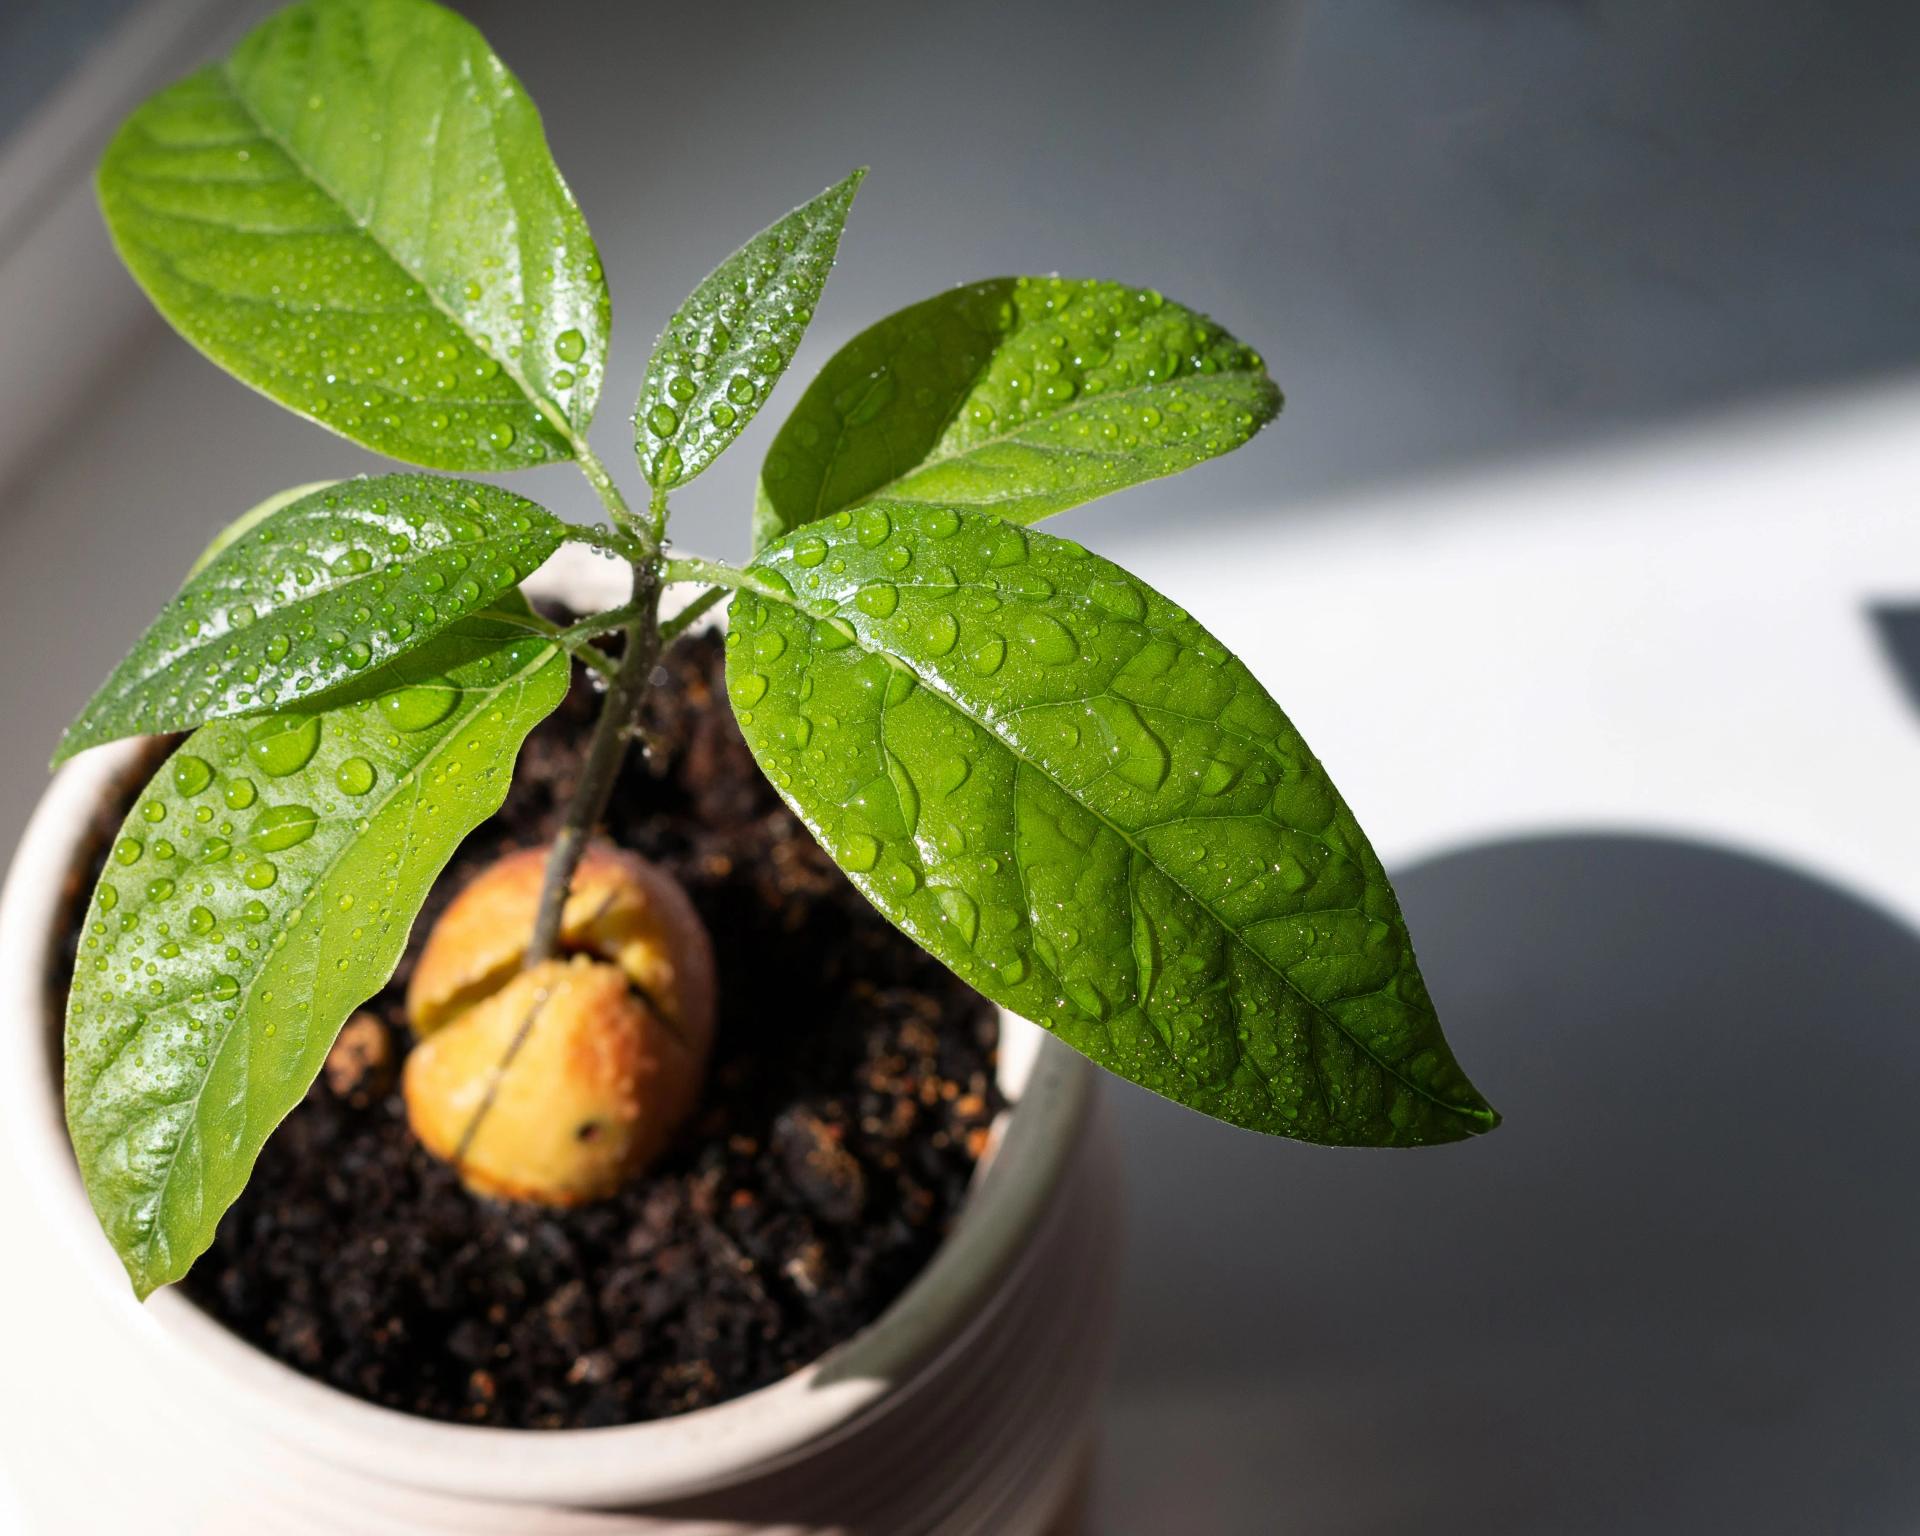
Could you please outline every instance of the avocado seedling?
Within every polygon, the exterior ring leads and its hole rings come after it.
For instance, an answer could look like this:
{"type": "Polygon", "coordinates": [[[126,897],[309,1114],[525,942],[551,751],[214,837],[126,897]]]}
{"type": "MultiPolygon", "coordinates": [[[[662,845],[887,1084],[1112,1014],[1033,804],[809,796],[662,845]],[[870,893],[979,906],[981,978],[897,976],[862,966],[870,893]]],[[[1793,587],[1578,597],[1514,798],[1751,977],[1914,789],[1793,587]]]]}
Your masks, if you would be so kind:
{"type": "Polygon", "coordinates": [[[634,410],[633,450],[648,493],[631,503],[587,439],[609,360],[610,304],[600,257],[523,88],[468,23],[425,0],[311,0],[268,19],[223,60],[157,94],[127,121],[100,163],[99,198],[117,251],[166,319],[213,361],[284,406],[372,451],[422,468],[285,491],[229,526],[67,732],[57,757],[128,736],[190,732],[127,814],[84,917],[65,1031],[67,1123],[94,1209],[141,1296],[184,1275],[355,1011],[391,977],[433,883],[468,833],[503,803],[523,740],[562,700],[576,665],[600,675],[603,703],[556,836],[482,874],[442,916],[410,981],[406,1111],[421,1141],[483,1195],[572,1205],[602,1197],[659,1155],[697,1105],[721,977],[685,894],[649,863],[595,840],[642,708],[674,637],[726,602],[726,699],[765,778],[874,908],[973,987],[1124,1077],[1235,1126],[1331,1145],[1451,1142],[1496,1123],[1446,1045],[1386,873],[1324,769],[1266,689],[1194,616],[1115,564],[1033,526],[1053,513],[1211,459],[1251,440],[1281,406],[1262,357],[1213,321],[1149,288],[1086,277],[1003,277],[948,288],[859,332],[826,362],[767,446],[743,564],[684,555],[671,543],[672,496],[731,447],[767,403],[814,316],[863,172],[856,171],[752,237],[704,278],[659,334],[634,410]],[[570,540],[623,565],[626,600],[561,622],[536,612],[519,585],[570,540]],[[588,528],[473,475],[566,461],[578,465],[606,511],[588,528]]]}

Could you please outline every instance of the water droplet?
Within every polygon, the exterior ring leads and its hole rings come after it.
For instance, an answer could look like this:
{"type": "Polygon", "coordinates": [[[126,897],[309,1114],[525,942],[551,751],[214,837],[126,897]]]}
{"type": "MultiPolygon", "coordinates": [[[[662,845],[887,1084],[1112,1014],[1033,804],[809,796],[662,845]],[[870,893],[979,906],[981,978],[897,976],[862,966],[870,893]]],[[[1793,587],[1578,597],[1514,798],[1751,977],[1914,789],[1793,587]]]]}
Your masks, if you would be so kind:
{"type": "Polygon", "coordinates": [[[679,427],[679,414],[671,407],[662,403],[654,405],[647,413],[646,422],[649,430],[657,437],[668,437],[679,427]]]}
{"type": "Polygon", "coordinates": [[[98,904],[102,911],[111,911],[118,903],[118,893],[116,888],[103,882],[98,888],[97,895],[98,904]]]}
{"type": "Polygon", "coordinates": [[[842,649],[854,643],[858,634],[846,620],[836,617],[831,617],[817,623],[813,633],[813,642],[818,649],[831,652],[842,649]]]}
{"type": "Polygon", "coordinates": [[[898,589],[891,584],[881,583],[864,586],[855,596],[855,606],[868,615],[875,618],[885,618],[893,613],[898,604],[899,596],[898,589]]]}
{"type": "Polygon", "coordinates": [[[554,343],[555,354],[564,362],[574,363],[580,361],[585,352],[585,338],[577,328],[568,328],[560,333],[554,343]]]}
{"type": "Polygon", "coordinates": [[[939,904],[947,920],[957,931],[963,943],[971,947],[977,938],[979,923],[978,906],[966,892],[953,887],[943,887],[938,894],[939,904]]]}
{"type": "MultiPolygon", "coordinates": [[[[268,908],[260,901],[255,899],[248,901],[242,910],[242,915],[248,922],[257,924],[265,921],[270,914],[268,908]]],[[[270,879],[265,883],[272,884],[270,879]]]]}
{"type": "Polygon", "coordinates": [[[869,505],[859,509],[855,516],[854,523],[856,538],[863,547],[873,548],[885,541],[892,531],[891,519],[883,507],[869,505]]]}
{"type": "Polygon", "coordinates": [[[1065,665],[1078,659],[1079,648],[1071,632],[1053,617],[1036,609],[1020,613],[1016,618],[1015,627],[1021,640],[1036,659],[1047,665],[1065,665]]]}
{"type": "Polygon", "coordinates": [[[816,567],[824,561],[828,552],[828,547],[823,540],[811,537],[802,540],[795,546],[794,553],[795,563],[803,567],[816,567]]]}
{"type": "Polygon", "coordinates": [[[163,902],[171,897],[175,889],[174,881],[165,877],[158,877],[148,883],[146,890],[146,895],[150,902],[163,902]]]}
{"type": "Polygon", "coordinates": [[[203,905],[195,905],[189,914],[188,927],[193,933],[203,935],[211,931],[215,925],[215,917],[211,910],[203,905]]]}
{"type": "Polygon", "coordinates": [[[1005,659],[1006,649],[1004,640],[999,635],[988,635],[970,650],[967,658],[974,671],[983,676],[989,676],[998,671],[1005,659]]]}
{"type": "Polygon", "coordinates": [[[942,795],[950,795],[960,788],[970,776],[972,764],[970,759],[962,755],[956,755],[940,764],[935,773],[935,786],[942,795]]]}
{"type": "Polygon", "coordinates": [[[839,862],[847,869],[857,873],[870,871],[878,860],[879,844],[874,838],[864,833],[857,832],[849,834],[843,841],[839,851],[839,862]]]}
{"type": "Polygon", "coordinates": [[[256,788],[251,780],[244,778],[235,778],[228,781],[223,787],[223,797],[229,808],[236,810],[244,809],[252,804],[256,796],[256,788]]]}
{"type": "Polygon", "coordinates": [[[769,684],[767,677],[759,672],[749,672],[731,680],[731,690],[735,706],[741,708],[750,708],[766,694],[769,684]]]}
{"type": "Polygon", "coordinates": [[[1135,706],[1125,700],[1109,694],[1095,696],[1087,706],[1104,728],[1108,738],[1112,771],[1116,777],[1138,789],[1152,791],[1159,789],[1167,778],[1171,760],[1167,745],[1146,723],[1135,706]]]}
{"type": "Polygon", "coordinates": [[[884,701],[889,707],[906,701],[918,685],[917,676],[906,662],[892,655],[885,655],[884,659],[889,666],[883,696],[884,701]]]}
{"type": "Polygon", "coordinates": [[[265,889],[272,886],[276,881],[278,872],[276,866],[265,860],[259,860],[250,865],[244,873],[243,878],[246,884],[253,889],[265,889]]]}
{"type": "Polygon", "coordinates": [[[264,852],[282,851],[305,841],[313,834],[318,818],[313,809],[296,803],[270,807],[258,817],[249,833],[249,840],[254,847],[264,852]]]}
{"type": "Polygon", "coordinates": [[[1062,987],[1067,996],[1077,1008],[1097,1021],[1104,1021],[1108,1015],[1109,1004],[1096,988],[1083,979],[1072,978],[1063,981],[1062,987]]]}
{"type": "Polygon", "coordinates": [[[951,614],[939,613],[930,617],[924,624],[921,631],[922,643],[930,654],[937,656],[947,654],[957,642],[959,631],[958,621],[951,614]]]}
{"type": "Polygon", "coordinates": [[[335,782],[344,793],[355,796],[363,795],[370,791],[376,779],[376,771],[368,759],[358,756],[343,760],[334,771],[335,782]]]}
{"type": "Polygon", "coordinates": [[[215,976],[211,989],[213,999],[222,1001],[231,999],[238,995],[240,988],[236,978],[226,973],[215,976]]]}
{"type": "Polygon", "coordinates": [[[172,779],[176,791],[184,796],[193,796],[202,792],[212,782],[213,770],[203,758],[189,754],[179,754],[172,761],[172,779]]]}
{"type": "Polygon", "coordinates": [[[1101,580],[1094,583],[1089,594],[1095,603],[1116,617],[1136,622],[1145,616],[1146,609],[1145,600],[1137,587],[1132,584],[1118,581],[1101,580]]]}
{"type": "Polygon", "coordinates": [[[454,707],[455,691],[446,681],[405,687],[383,695],[380,700],[381,711],[396,729],[409,732],[423,730],[445,719],[454,707]]]}
{"type": "Polygon", "coordinates": [[[270,776],[280,777],[295,773],[310,761],[318,747],[321,725],[317,715],[275,717],[262,721],[248,733],[247,752],[254,764],[270,776]]]}
{"type": "Polygon", "coordinates": [[[1202,794],[1212,796],[1225,793],[1240,779],[1241,771],[1239,767],[1218,759],[1211,759],[1204,769],[1199,787],[1202,794]]]}
{"type": "Polygon", "coordinates": [[[1028,557],[1028,547],[1026,537],[1019,529],[1004,524],[990,531],[983,542],[989,566],[996,568],[1006,568],[1023,562],[1028,557]]]}
{"type": "Polygon", "coordinates": [[[123,865],[130,865],[138,861],[144,852],[144,845],[136,838],[124,836],[116,841],[113,851],[114,859],[123,865]]]}
{"type": "Polygon", "coordinates": [[[141,812],[143,818],[150,823],[157,823],[163,820],[166,814],[166,807],[157,801],[150,801],[143,806],[141,812]]]}
{"type": "Polygon", "coordinates": [[[496,449],[505,450],[512,446],[516,438],[515,428],[508,422],[497,422],[486,433],[486,442],[496,449]]]}

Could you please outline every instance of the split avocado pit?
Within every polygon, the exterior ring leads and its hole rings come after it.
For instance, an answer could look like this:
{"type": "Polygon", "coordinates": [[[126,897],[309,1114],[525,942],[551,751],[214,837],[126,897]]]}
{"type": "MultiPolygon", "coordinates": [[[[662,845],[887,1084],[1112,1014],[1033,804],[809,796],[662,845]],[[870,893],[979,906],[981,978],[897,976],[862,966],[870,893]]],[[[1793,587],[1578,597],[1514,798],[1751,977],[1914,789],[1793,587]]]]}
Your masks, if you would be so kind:
{"type": "Polygon", "coordinates": [[[561,957],[526,966],[548,850],[527,848],[501,858],[463,889],[432,929],[407,991],[407,1012],[419,1042],[404,1065],[403,1090],[409,1122],[425,1149],[453,1165],[468,1188],[482,1195],[561,1207],[608,1197],[662,1155],[699,1100],[714,1030],[715,978],[710,938],[679,883],[648,862],[602,841],[589,846],[574,877],[559,930],[561,957]]]}

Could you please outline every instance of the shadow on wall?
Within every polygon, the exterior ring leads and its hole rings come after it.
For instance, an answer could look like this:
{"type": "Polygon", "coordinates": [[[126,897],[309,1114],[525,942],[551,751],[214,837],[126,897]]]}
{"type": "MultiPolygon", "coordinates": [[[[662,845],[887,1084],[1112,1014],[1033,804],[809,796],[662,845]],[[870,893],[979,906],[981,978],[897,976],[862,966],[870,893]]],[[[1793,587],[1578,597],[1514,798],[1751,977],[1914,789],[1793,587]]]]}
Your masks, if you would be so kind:
{"type": "Polygon", "coordinates": [[[1907,700],[1916,712],[1920,712],[1920,606],[1879,605],[1870,609],[1869,617],[1884,652],[1900,681],[1907,700]]]}
{"type": "Polygon", "coordinates": [[[1920,1415],[1920,1316],[1910,1302],[1920,1246],[1913,1108],[1920,1091],[1920,938],[1844,894],[1772,865],[1691,843],[1570,837],[1476,849],[1411,870],[1399,885],[1451,1038],[1507,1123],[1480,1141],[1421,1154],[1324,1154],[1232,1135],[1133,1091],[1121,1101],[1134,1227],[1120,1392],[1103,1471],[1109,1536],[1170,1530],[1361,1533],[1889,1530],[1907,1528],[1920,1504],[1920,1467],[1909,1453],[1920,1415]]]}

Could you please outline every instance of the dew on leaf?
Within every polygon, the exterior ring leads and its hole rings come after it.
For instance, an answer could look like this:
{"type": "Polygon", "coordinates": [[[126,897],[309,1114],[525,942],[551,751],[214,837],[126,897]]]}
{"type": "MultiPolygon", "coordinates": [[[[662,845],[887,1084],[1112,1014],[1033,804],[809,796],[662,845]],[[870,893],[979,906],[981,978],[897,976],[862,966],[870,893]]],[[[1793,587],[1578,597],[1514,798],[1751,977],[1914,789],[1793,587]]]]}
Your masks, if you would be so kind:
{"type": "Polygon", "coordinates": [[[192,754],[179,754],[172,760],[171,775],[175,790],[183,796],[197,795],[207,788],[213,778],[213,770],[205,760],[192,754]]]}
{"type": "Polygon", "coordinates": [[[259,769],[270,776],[283,777],[299,771],[313,757],[319,742],[321,723],[317,715],[268,718],[254,726],[247,736],[247,752],[250,759],[259,769]]]}
{"type": "Polygon", "coordinates": [[[271,807],[262,812],[249,831],[248,840],[255,848],[265,852],[281,851],[306,841],[314,832],[318,818],[314,809],[303,805],[288,804],[271,807]]]}
{"type": "Polygon", "coordinates": [[[376,771],[370,761],[364,757],[354,756],[344,760],[335,768],[334,781],[345,794],[360,796],[370,791],[375,781],[376,771]]]}

